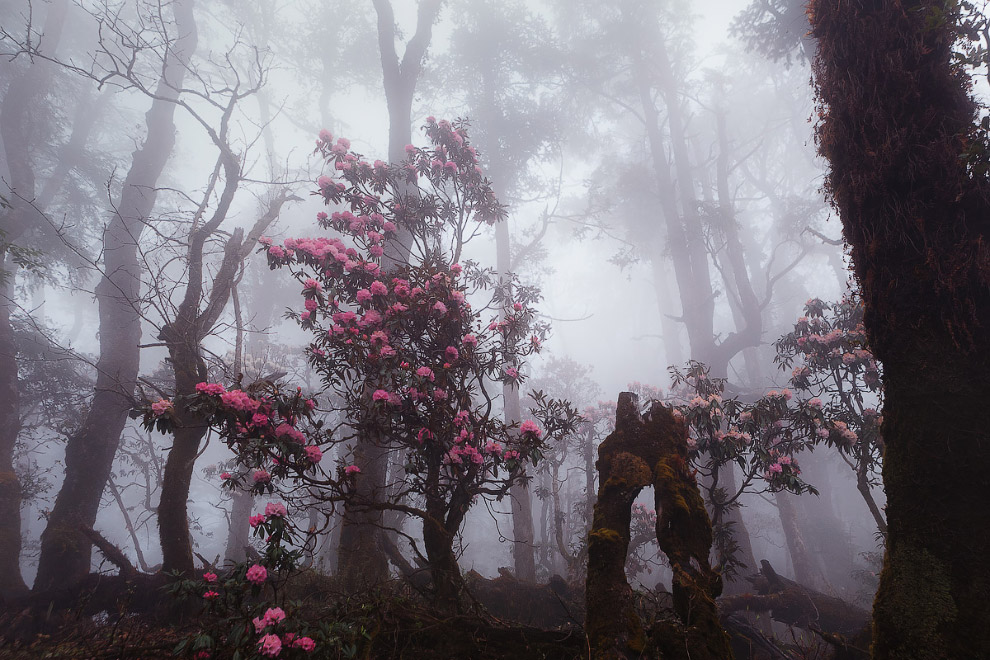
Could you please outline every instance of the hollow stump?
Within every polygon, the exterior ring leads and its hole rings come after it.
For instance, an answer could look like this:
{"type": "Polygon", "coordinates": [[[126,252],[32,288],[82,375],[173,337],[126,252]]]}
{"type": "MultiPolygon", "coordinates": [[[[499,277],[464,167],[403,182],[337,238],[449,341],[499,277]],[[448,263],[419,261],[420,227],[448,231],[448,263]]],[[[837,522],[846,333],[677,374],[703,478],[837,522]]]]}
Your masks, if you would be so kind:
{"type": "Polygon", "coordinates": [[[722,660],[733,658],[728,637],[719,623],[714,598],[721,594],[721,576],[709,566],[708,555],[712,541],[711,525],[695,480],[687,464],[687,429],[670,409],[655,401],[646,417],[640,415],[637,395],[625,391],[618,398],[615,431],[600,445],[597,466],[600,482],[589,541],[589,560],[586,587],[586,628],[593,658],[607,660],[659,655],[661,649],[677,649],[695,660],[708,658],[722,660]],[[683,626],[658,630],[665,638],[648,650],[646,633],[635,609],[633,594],[624,571],[630,536],[631,506],[643,487],[653,484],[655,490],[658,542],[672,565],[674,608],[683,626]]]}

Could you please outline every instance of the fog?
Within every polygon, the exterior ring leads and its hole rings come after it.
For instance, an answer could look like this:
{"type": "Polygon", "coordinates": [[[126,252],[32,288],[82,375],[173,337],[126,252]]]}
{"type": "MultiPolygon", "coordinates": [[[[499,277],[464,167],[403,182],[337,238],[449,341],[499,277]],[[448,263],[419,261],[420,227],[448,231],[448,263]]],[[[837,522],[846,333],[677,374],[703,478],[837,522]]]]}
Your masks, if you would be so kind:
{"type": "MultiPolygon", "coordinates": [[[[644,413],[655,399],[673,407],[690,431],[686,451],[716,531],[710,562],[722,570],[726,596],[748,593],[762,561],[808,588],[869,609],[884,540],[879,371],[859,326],[861,313],[839,224],[822,193],[824,165],[815,152],[816,109],[802,2],[656,0],[271,2],[11,0],[0,7],[0,225],[5,253],[0,342],[3,395],[0,506],[3,599],[70,584],[91,572],[116,576],[123,567],[92,539],[117,549],[137,572],[218,570],[267,556],[273,532],[253,533],[269,502],[284,503],[300,567],[338,578],[343,592],[438,566],[426,523],[408,510],[442,506],[458,571],[545,584],[555,575],[583,591],[597,482],[593,453],[614,428],[618,395],[635,391],[644,413]],[[394,274],[416,282],[420,275],[466,295],[465,305],[436,302],[462,329],[435,361],[406,324],[394,274]],[[332,276],[292,240],[321,235],[370,252],[381,270],[332,276]],[[391,297],[378,345],[370,326],[353,332],[364,353],[335,343],[336,314],[377,305],[360,296],[391,297]],[[456,210],[431,224],[407,210],[434,193],[456,210]],[[196,384],[215,383],[259,399],[242,408],[196,384]],[[270,432],[224,415],[251,408],[273,425],[270,432]],[[418,365],[430,372],[423,390],[399,402],[418,365]],[[288,448],[275,416],[306,434],[288,448]],[[381,208],[350,198],[351,186],[383,199],[381,208]],[[428,493],[431,474],[465,488],[428,493]],[[357,232],[334,212],[373,218],[357,232]],[[474,327],[482,348],[458,343],[474,327]],[[392,365],[382,348],[391,340],[400,353],[392,365]],[[317,408],[285,412],[309,397],[317,408]],[[382,295],[369,283],[382,272],[382,295]]],[[[654,496],[650,485],[636,499],[627,576],[636,589],[669,591],[673,573],[653,534],[654,496]]]]}

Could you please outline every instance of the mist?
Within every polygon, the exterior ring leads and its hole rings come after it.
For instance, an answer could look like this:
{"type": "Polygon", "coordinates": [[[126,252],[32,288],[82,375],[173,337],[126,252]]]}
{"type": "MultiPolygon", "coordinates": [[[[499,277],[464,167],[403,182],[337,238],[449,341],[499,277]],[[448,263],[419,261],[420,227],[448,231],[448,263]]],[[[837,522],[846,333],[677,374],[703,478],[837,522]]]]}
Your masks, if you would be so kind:
{"type": "MultiPolygon", "coordinates": [[[[934,73],[906,55],[886,61],[901,88],[842,87],[868,54],[847,55],[841,38],[860,25],[834,2],[633,0],[448,0],[268,3],[182,0],[11,0],[0,10],[0,597],[12,657],[36,657],[37,643],[72,643],[59,657],[596,657],[786,658],[909,657],[883,625],[884,591],[875,601],[888,539],[955,537],[933,521],[929,532],[905,531],[911,476],[883,489],[886,451],[918,446],[905,429],[939,416],[938,390],[953,411],[967,387],[910,384],[944,358],[912,359],[910,331],[946,351],[945,370],[979,390],[985,292],[969,293],[968,233],[979,203],[961,209],[951,237],[924,214],[977,199],[986,179],[982,99],[986,18],[975,7],[948,8],[945,20],[896,24],[946,64],[934,73]],[[917,110],[918,116],[959,118],[957,129],[918,119],[914,152],[906,132],[873,132],[917,110]],[[932,139],[962,135],[938,161],[932,139]],[[929,171],[956,171],[957,179],[927,185],[929,171]],[[920,98],[884,115],[882,100],[920,98]],[[915,281],[930,309],[899,288],[915,281]]],[[[966,638],[969,623],[943,633],[975,658],[988,642],[966,638]]],[[[948,541],[930,552],[958,575],[957,546],[948,541]]],[[[945,589],[948,610],[965,610],[964,579],[945,589]]],[[[964,420],[957,428],[978,447],[987,428],[964,420]]],[[[947,500],[918,518],[940,522],[947,500]]],[[[912,476],[936,458],[911,456],[912,476]]],[[[964,507],[982,509],[976,490],[964,507]]]]}

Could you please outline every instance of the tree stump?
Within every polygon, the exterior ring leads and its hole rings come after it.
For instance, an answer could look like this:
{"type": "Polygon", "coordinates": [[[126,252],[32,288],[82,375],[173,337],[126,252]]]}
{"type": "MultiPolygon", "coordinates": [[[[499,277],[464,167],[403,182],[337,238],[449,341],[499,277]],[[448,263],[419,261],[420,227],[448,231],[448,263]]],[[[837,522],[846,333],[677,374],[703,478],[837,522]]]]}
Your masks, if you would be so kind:
{"type": "Polygon", "coordinates": [[[721,591],[721,578],[707,563],[712,537],[710,522],[693,475],[687,467],[687,429],[670,410],[656,401],[645,419],[640,415],[637,396],[626,391],[619,396],[616,417],[616,430],[601,444],[596,465],[601,479],[589,542],[589,561],[586,588],[586,629],[594,659],[640,658],[647,650],[647,637],[634,606],[633,593],[624,572],[630,537],[631,506],[643,487],[654,484],[658,516],[657,533],[660,546],[670,559],[674,574],[674,607],[683,627],[664,629],[664,634],[679,636],[678,644],[662,644],[686,650],[694,660],[709,658],[721,660],[732,657],[728,637],[719,624],[714,599],[721,591]]]}

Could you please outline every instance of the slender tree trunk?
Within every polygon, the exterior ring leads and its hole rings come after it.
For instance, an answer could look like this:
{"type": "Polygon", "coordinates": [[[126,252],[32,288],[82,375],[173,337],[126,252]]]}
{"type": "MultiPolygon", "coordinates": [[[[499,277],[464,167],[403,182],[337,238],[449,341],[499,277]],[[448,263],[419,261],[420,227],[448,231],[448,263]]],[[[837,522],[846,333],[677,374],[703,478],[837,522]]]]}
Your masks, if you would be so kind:
{"type": "Polygon", "coordinates": [[[196,43],[195,25],[192,19],[192,0],[177,0],[172,5],[179,38],[170,50],[152,107],[146,114],[147,139],[133,154],[131,167],[124,182],[119,202],[103,237],[104,273],[96,290],[100,322],[100,357],[97,364],[97,380],[93,402],[80,430],[67,440],[65,462],[65,477],[41,540],[41,552],[35,590],[44,591],[74,584],[89,572],[92,543],[79,530],[79,525],[92,526],[95,522],[101,498],[130,409],[139,366],[140,320],[139,312],[140,276],[137,248],[144,222],[154,207],[157,182],[174,147],[174,102],[196,43]]]}
{"type": "MultiPolygon", "coordinates": [[[[377,30],[385,93],[389,116],[389,138],[388,155],[390,163],[398,163],[405,159],[405,146],[411,142],[411,111],[414,92],[432,36],[432,29],[443,0],[420,0],[416,32],[408,42],[401,61],[396,50],[396,27],[391,0],[372,0],[378,19],[377,30]]],[[[345,585],[358,589],[384,581],[388,576],[387,558],[377,538],[381,531],[383,517],[380,511],[345,506],[343,516],[338,557],[338,572],[344,576],[345,585]]],[[[359,494],[363,497],[384,497],[389,454],[370,443],[372,439],[359,437],[354,448],[355,464],[362,469],[358,483],[359,494]]],[[[400,266],[408,262],[411,237],[401,226],[396,240],[390,242],[386,260],[400,266]]]]}
{"type": "Polygon", "coordinates": [[[10,319],[10,310],[14,294],[14,273],[4,269],[0,273],[6,279],[0,283],[2,290],[0,294],[0,602],[25,593],[27,589],[22,577],[19,562],[21,546],[21,487],[13,465],[14,450],[21,425],[19,399],[17,353],[13,328],[10,319]]]}
{"type": "MultiPolygon", "coordinates": [[[[16,341],[11,316],[16,304],[15,284],[16,268],[0,251],[0,376],[0,601],[28,591],[20,571],[21,531],[21,486],[14,468],[14,453],[21,426],[16,341]]],[[[11,206],[0,217],[1,239],[13,243],[29,232],[37,213],[31,206],[36,196],[36,178],[30,141],[42,98],[51,85],[51,65],[39,59],[24,67],[8,86],[0,111],[0,135],[3,145],[3,156],[10,174],[8,183],[12,194],[4,194],[11,206]]],[[[59,0],[51,5],[44,23],[46,49],[54,50],[60,39],[68,7],[68,0],[59,0]]]]}
{"type": "Polygon", "coordinates": [[[817,589],[821,588],[820,574],[804,540],[799,523],[799,517],[795,506],[794,495],[786,492],[777,492],[774,497],[777,507],[794,573],[794,580],[810,588],[817,589]]]}
{"type": "MultiPolygon", "coordinates": [[[[341,577],[343,588],[350,593],[357,593],[379,585],[389,578],[387,557],[379,544],[378,537],[381,531],[383,516],[381,511],[355,503],[347,502],[344,507],[341,526],[338,556],[338,572],[341,577]]],[[[370,440],[358,440],[353,451],[353,464],[361,470],[356,475],[353,490],[355,502],[382,502],[387,466],[387,451],[370,440]]]]}
{"type": "Polygon", "coordinates": [[[825,186],[840,214],[865,306],[864,320],[871,348],[884,367],[884,481],[887,498],[887,547],[873,614],[873,658],[905,660],[990,657],[990,565],[985,554],[990,542],[990,414],[985,398],[990,385],[990,295],[987,242],[990,201],[985,141],[975,131],[976,110],[966,72],[954,63],[958,3],[946,0],[862,1],[814,0],[809,9],[819,49],[814,72],[823,117],[818,129],[819,150],[831,165],[825,186]]]}

